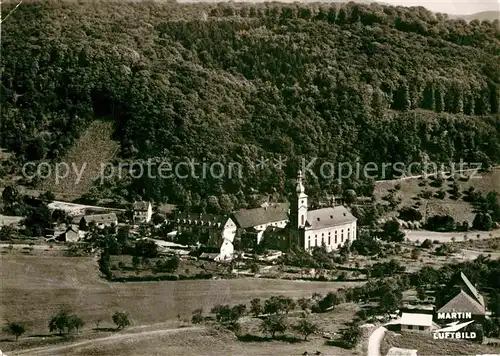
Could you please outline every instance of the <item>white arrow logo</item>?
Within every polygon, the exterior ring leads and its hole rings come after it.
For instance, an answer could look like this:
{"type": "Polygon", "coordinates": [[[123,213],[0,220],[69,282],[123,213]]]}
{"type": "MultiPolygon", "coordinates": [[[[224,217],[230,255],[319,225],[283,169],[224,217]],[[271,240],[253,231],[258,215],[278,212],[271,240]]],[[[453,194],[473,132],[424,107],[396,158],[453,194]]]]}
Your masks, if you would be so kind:
{"type": "Polygon", "coordinates": [[[457,321],[447,324],[447,327],[440,329],[434,331],[437,332],[454,332],[459,330],[474,322],[473,319],[472,321],[464,322],[465,323],[460,323],[457,321]]]}

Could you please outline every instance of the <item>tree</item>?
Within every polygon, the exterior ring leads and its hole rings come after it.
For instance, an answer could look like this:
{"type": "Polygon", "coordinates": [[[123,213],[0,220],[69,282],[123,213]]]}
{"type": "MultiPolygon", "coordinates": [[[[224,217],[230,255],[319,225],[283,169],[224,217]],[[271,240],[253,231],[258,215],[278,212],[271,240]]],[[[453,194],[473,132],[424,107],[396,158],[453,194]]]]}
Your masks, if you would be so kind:
{"type": "Polygon", "coordinates": [[[108,249],[106,249],[100,254],[99,263],[99,269],[102,274],[108,279],[112,277],[112,273],[110,267],[110,255],[108,249]]]}
{"type": "Polygon", "coordinates": [[[68,320],[70,331],[74,330],[78,333],[80,329],[84,326],[84,322],[82,318],[76,315],[70,315],[69,318],[69,322],[68,320]]]}
{"type": "Polygon", "coordinates": [[[336,294],[332,292],[329,292],[323,299],[318,302],[318,306],[321,312],[325,311],[330,308],[336,306],[338,303],[338,298],[336,294]]]}
{"type": "Polygon", "coordinates": [[[264,307],[263,309],[265,314],[277,314],[283,311],[283,306],[281,302],[281,297],[273,296],[272,296],[264,302],[264,307]]]}
{"type": "Polygon", "coordinates": [[[344,329],[341,334],[341,340],[343,345],[347,348],[351,349],[355,347],[361,339],[362,335],[362,331],[358,324],[354,323],[352,323],[347,327],[349,328],[344,329]]]}
{"type": "Polygon", "coordinates": [[[304,341],[307,341],[307,337],[312,334],[316,333],[320,330],[319,329],[318,325],[309,319],[305,313],[293,327],[293,329],[297,331],[299,333],[304,336],[304,341]]]}
{"type": "Polygon", "coordinates": [[[420,257],[421,253],[420,249],[416,248],[414,248],[411,252],[411,258],[414,260],[418,260],[420,257]]]}
{"type": "Polygon", "coordinates": [[[296,305],[295,301],[291,298],[287,297],[281,297],[280,300],[280,302],[282,306],[283,311],[287,314],[294,309],[296,305]]]}
{"type": "Polygon", "coordinates": [[[488,231],[492,229],[493,223],[491,216],[487,213],[477,213],[473,221],[473,227],[474,229],[484,231],[488,231]]]}
{"type": "Polygon", "coordinates": [[[259,298],[255,298],[250,301],[250,312],[256,317],[257,317],[261,314],[262,310],[261,301],[259,298]]]}
{"type": "Polygon", "coordinates": [[[301,309],[305,311],[311,308],[312,304],[311,299],[303,297],[299,299],[298,298],[297,303],[301,309]]]}
{"type": "Polygon", "coordinates": [[[17,322],[9,322],[6,328],[5,327],[5,332],[7,332],[15,336],[16,340],[17,341],[19,337],[20,336],[25,333],[26,329],[24,325],[24,324],[17,322]]]}
{"type": "Polygon", "coordinates": [[[283,315],[270,315],[263,320],[261,326],[261,330],[265,333],[269,333],[274,340],[276,333],[282,334],[286,331],[288,327],[286,317],[283,315]]]}
{"type": "Polygon", "coordinates": [[[131,324],[129,318],[128,313],[124,312],[122,312],[116,311],[112,316],[112,321],[117,325],[117,329],[119,330],[124,328],[130,325],[131,324]]]}
{"type": "Polygon", "coordinates": [[[405,234],[401,230],[401,226],[398,221],[394,220],[390,220],[386,222],[385,222],[383,226],[383,234],[382,238],[387,241],[400,242],[404,241],[405,234]]]}
{"type": "Polygon", "coordinates": [[[84,324],[83,320],[75,314],[70,314],[70,309],[64,307],[59,310],[57,314],[50,319],[48,327],[50,332],[57,331],[62,336],[63,332],[70,333],[74,330],[79,330],[84,324]]]}
{"type": "Polygon", "coordinates": [[[192,314],[192,319],[191,319],[193,324],[198,324],[202,322],[203,322],[203,309],[201,308],[197,308],[199,309],[194,310],[192,314]]]}
{"type": "Polygon", "coordinates": [[[416,290],[418,299],[422,301],[426,299],[426,291],[425,287],[421,286],[417,286],[416,290]]]}
{"type": "Polygon", "coordinates": [[[401,293],[397,293],[396,291],[388,291],[381,296],[379,304],[379,309],[384,313],[388,313],[393,311],[397,309],[401,301],[402,297],[401,293]]]}

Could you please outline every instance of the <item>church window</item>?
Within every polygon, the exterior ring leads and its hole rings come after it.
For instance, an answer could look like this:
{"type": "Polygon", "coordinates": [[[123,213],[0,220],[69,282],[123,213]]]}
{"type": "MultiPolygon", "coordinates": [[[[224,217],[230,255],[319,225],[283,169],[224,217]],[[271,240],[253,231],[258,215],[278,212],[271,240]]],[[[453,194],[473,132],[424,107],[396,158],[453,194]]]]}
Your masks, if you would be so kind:
{"type": "Polygon", "coordinates": [[[308,248],[310,249],[311,248],[311,244],[310,237],[308,237],[308,248]]]}
{"type": "Polygon", "coordinates": [[[335,231],[335,244],[337,244],[337,231],[335,231]]]}
{"type": "Polygon", "coordinates": [[[350,239],[350,228],[348,228],[347,237],[347,239],[350,239]]]}
{"type": "Polygon", "coordinates": [[[329,233],[328,240],[328,245],[331,245],[331,237],[329,233]]]}
{"type": "Polygon", "coordinates": [[[341,242],[344,242],[344,231],[342,228],[341,233],[341,242]]]}
{"type": "Polygon", "coordinates": [[[301,218],[301,225],[304,225],[304,215],[302,215],[301,218]]]}

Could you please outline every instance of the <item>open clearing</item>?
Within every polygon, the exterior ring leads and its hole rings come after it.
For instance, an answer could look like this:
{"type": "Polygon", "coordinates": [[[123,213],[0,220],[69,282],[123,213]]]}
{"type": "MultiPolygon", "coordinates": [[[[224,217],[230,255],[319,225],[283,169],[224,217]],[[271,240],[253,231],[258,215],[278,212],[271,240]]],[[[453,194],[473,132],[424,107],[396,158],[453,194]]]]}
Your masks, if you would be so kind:
{"type": "Polygon", "coordinates": [[[207,313],[213,305],[247,303],[254,298],[266,298],[272,295],[285,295],[293,297],[310,296],[315,292],[324,294],[342,287],[356,285],[348,282],[316,282],[247,278],[224,280],[199,280],[119,283],[111,283],[99,278],[96,259],[84,257],[69,257],[8,254],[1,254],[1,316],[0,325],[8,320],[25,322],[28,330],[27,335],[35,333],[47,333],[48,320],[62,304],[71,307],[86,323],[84,330],[93,327],[95,321],[102,318],[101,328],[112,326],[110,316],[115,310],[125,310],[129,312],[133,325],[153,324],[177,319],[178,314],[183,319],[190,319],[193,310],[202,306],[207,313]]]}
{"type": "Polygon", "coordinates": [[[102,165],[105,165],[115,156],[119,149],[119,143],[112,140],[111,138],[113,131],[113,122],[107,121],[94,120],[61,161],[67,164],[69,168],[68,172],[61,166],[60,177],[61,182],[56,182],[55,175],[51,175],[47,180],[41,183],[39,190],[51,190],[58,199],[71,201],[80,197],[88,191],[95,180],[100,176],[102,165]]]}

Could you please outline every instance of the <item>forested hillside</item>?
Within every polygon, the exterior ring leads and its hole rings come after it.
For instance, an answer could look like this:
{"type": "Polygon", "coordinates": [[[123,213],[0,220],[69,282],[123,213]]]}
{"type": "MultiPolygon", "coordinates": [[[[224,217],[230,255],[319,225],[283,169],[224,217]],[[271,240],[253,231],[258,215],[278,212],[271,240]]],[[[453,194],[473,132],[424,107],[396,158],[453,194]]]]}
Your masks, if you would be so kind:
{"type": "MultiPolygon", "coordinates": [[[[1,146],[15,152],[20,160],[57,160],[64,155],[92,120],[107,118],[115,121],[115,139],[121,143],[120,157],[124,160],[163,158],[175,162],[187,157],[209,161],[239,161],[247,168],[242,179],[127,179],[96,188],[91,194],[94,198],[117,194],[126,199],[144,198],[198,206],[211,195],[225,196],[224,207],[245,206],[251,192],[286,194],[296,173],[300,157],[315,157],[334,162],[419,162],[425,152],[431,160],[442,162],[459,161],[491,163],[500,161],[500,69],[499,65],[500,35],[497,22],[452,20],[421,8],[390,7],[349,3],[343,6],[279,4],[186,4],[142,2],[40,2],[23,2],[2,25],[1,146]],[[280,155],[288,160],[284,172],[252,170],[249,163],[261,156],[271,158],[280,155]]],[[[335,181],[309,179],[309,192],[315,196],[321,191],[340,191],[335,181]]],[[[351,180],[341,187],[354,187],[362,195],[365,185],[351,180]]],[[[14,5],[4,5],[2,11],[6,14],[14,5]]]]}

